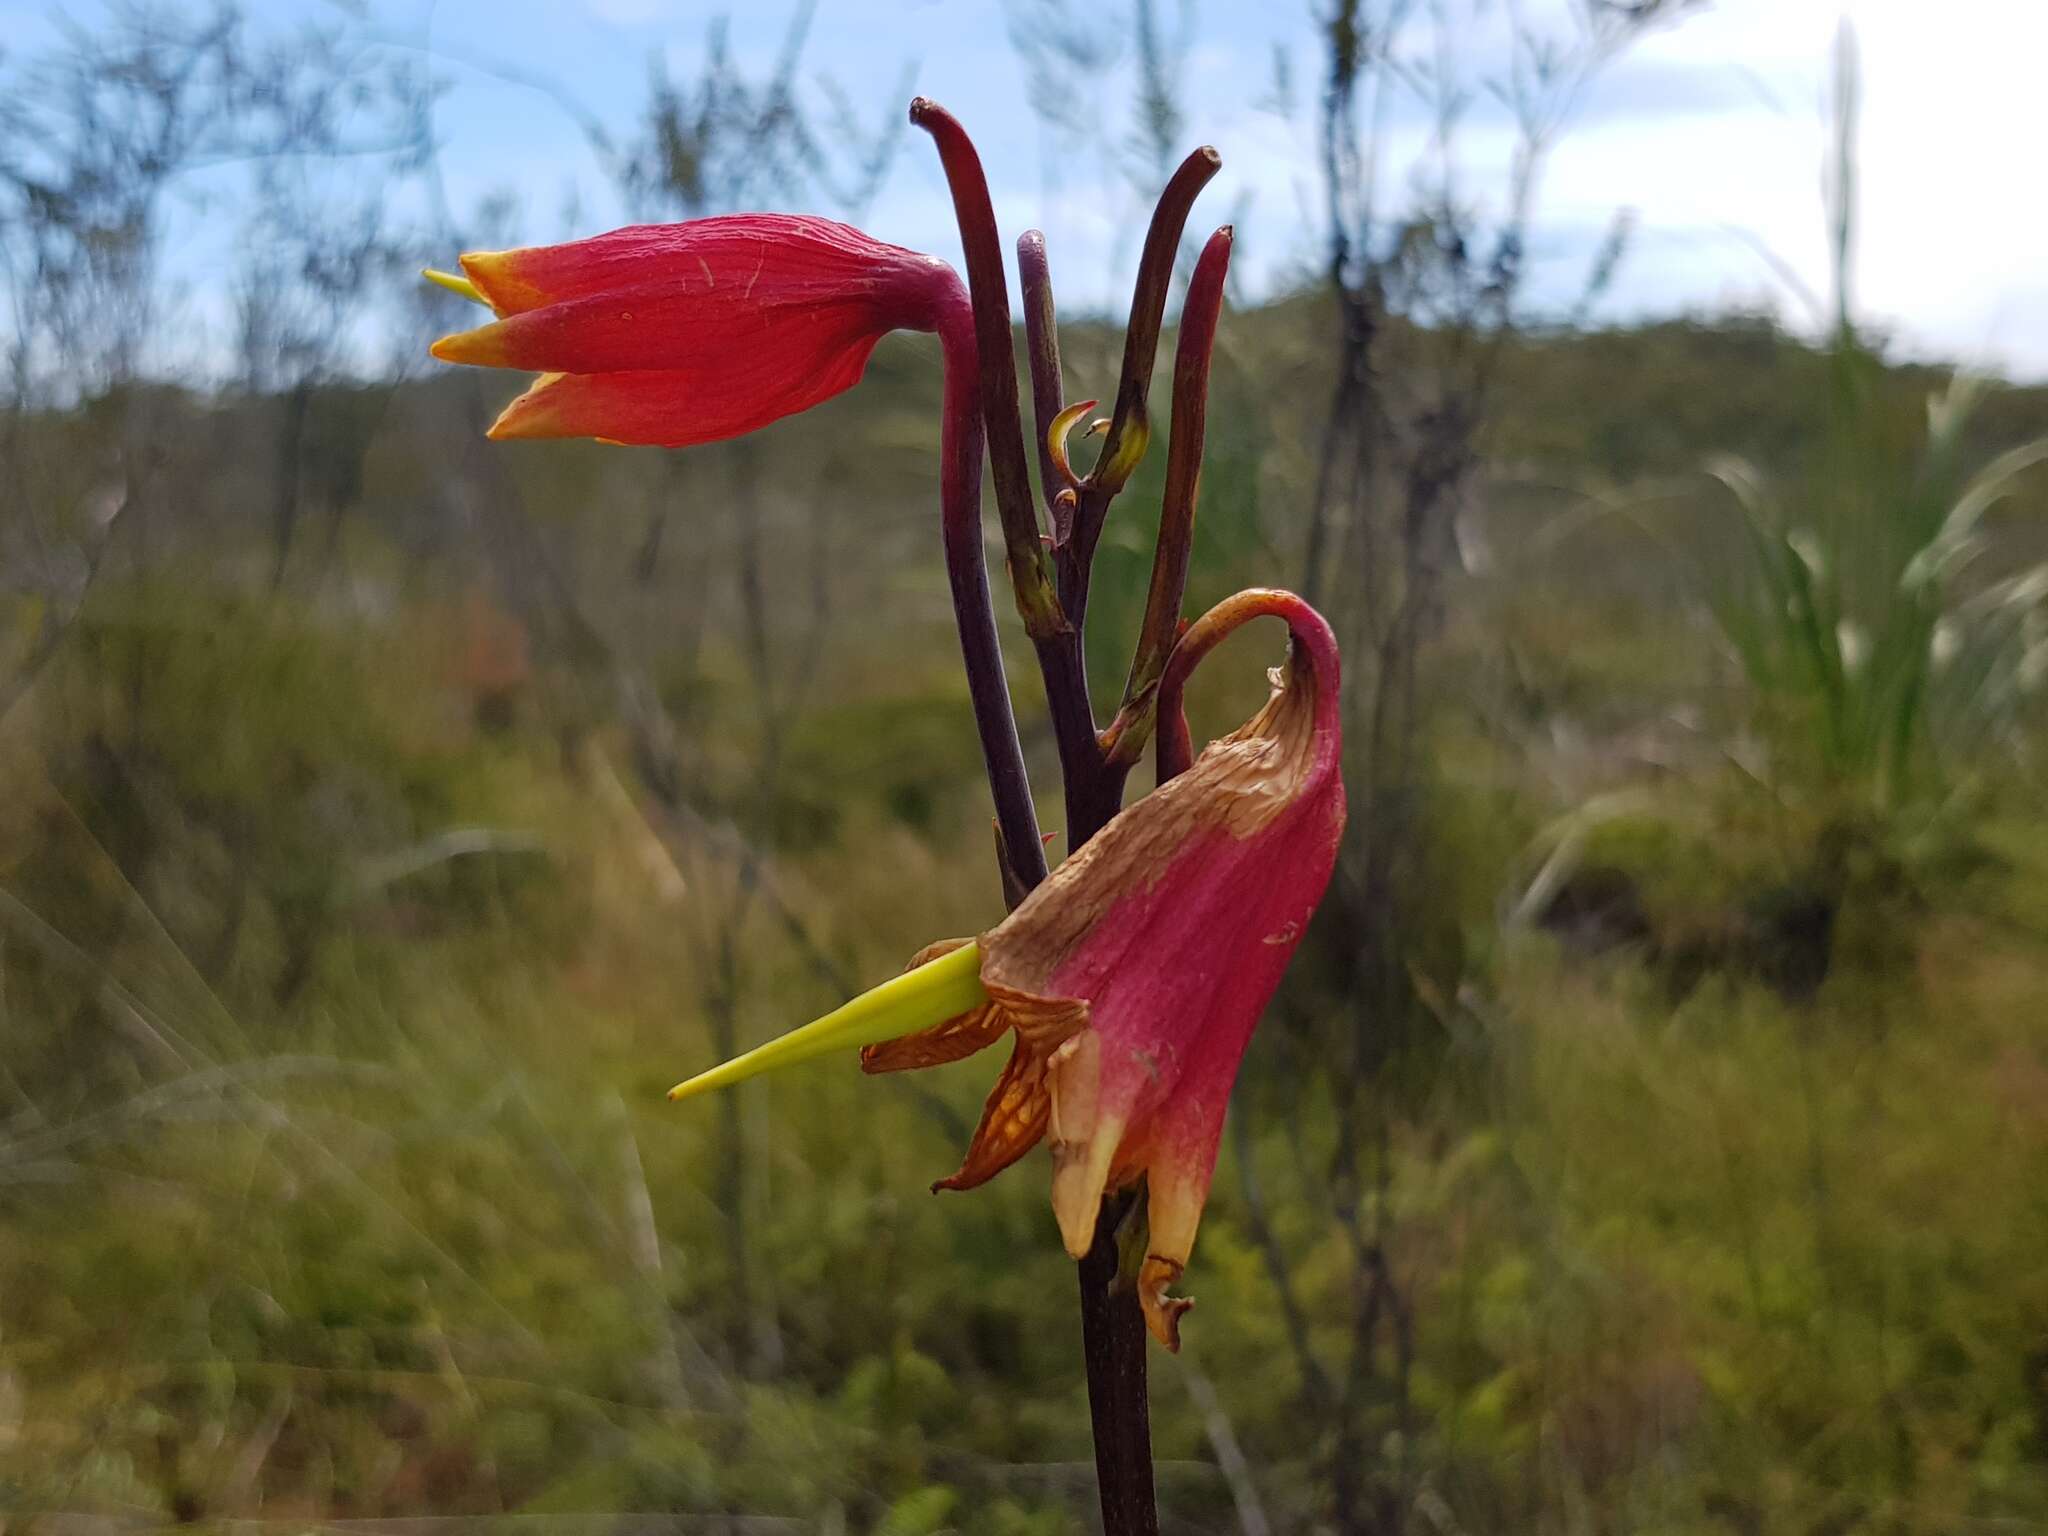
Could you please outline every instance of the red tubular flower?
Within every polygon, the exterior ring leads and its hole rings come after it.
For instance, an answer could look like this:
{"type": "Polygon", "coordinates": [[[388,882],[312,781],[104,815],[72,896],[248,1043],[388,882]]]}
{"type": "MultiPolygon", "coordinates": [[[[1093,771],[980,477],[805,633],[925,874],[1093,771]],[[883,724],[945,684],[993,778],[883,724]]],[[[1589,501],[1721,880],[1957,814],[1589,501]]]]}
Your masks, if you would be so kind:
{"type": "Polygon", "coordinates": [[[1273,615],[1288,622],[1292,644],[1269,701],[1252,719],[1112,820],[986,935],[925,950],[909,973],[822,1020],[677,1088],[676,1098],[824,1051],[866,1041],[863,1068],[878,1073],[960,1060],[1015,1030],[1013,1055],[989,1098],[961,1168],[934,1188],[966,1189],[986,1181],[1046,1138],[1054,1160],[1052,1203],[1067,1251],[1077,1257],[1089,1250],[1104,1192],[1147,1181],[1149,1240],[1138,1292],[1151,1331],[1169,1349],[1178,1349],[1178,1318],[1192,1303],[1167,1295],[1189,1259],[1214,1166],[1229,1095],[1246,1045],[1330,879],[1344,822],[1338,652],[1326,621],[1294,594],[1259,589],[1228,600],[1186,630],[1161,676],[1159,706],[1169,771],[1186,762],[1180,695],[1189,671],[1222,638],[1251,617],[1273,615]],[[906,1036],[919,1017],[944,1021],[906,1036]]]}
{"type": "Polygon", "coordinates": [[[467,281],[500,318],[489,325],[443,338],[431,350],[442,361],[541,371],[542,377],[501,414],[488,433],[492,438],[595,437],[621,443],[682,447],[738,436],[822,402],[857,382],[877,341],[891,329],[936,330],[969,324],[965,290],[944,261],[873,239],[848,225],[814,217],[750,214],[626,228],[568,244],[462,255],[467,281]]]}
{"type": "Polygon", "coordinates": [[[879,241],[842,223],[804,216],[750,214],[627,228],[568,244],[462,256],[466,277],[428,271],[427,278],[495,310],[497,322],[437,341],[433,354],[444,361],[545,371],[490,427],[492,438],[592,436],[614,443],[683,447],[741,435],[819,403],[856,383],[881,335],[898,328],[937,332],[946,372],[940,447],[941,528],[976,722],[1005,846],[1036,856],[1040,840],[1005,680],[981,547],[980,490],[984,439],[974,320],[967,290],[944,261],[879,241]]]}

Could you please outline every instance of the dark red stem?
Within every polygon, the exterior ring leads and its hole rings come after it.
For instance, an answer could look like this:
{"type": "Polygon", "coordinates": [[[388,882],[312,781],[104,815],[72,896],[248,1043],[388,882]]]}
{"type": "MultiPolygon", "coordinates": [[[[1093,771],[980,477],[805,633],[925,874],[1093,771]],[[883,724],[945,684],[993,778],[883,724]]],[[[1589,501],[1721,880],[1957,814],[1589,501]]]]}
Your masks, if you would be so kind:
{"type": "MultiPolygon", "coordinates": [[[[963,242],[992,472],[1020,615],[1037,651],[1061,761],[1070,850],[1079,847],[1114,815],[1120,802],[1122,775],[1108,773],[1087,693],[1079,627],[1070,623],[1047,574],[1022,442],[1011,323],[997,230],[980,159],[957,119],[921,97],[910,107],[911,122],[933,134],[947,175],[963,242]]],[[[1105,1203],[1091,1251],[1078,1265],[1084,1346],[1104,1536],[1157,1536],[1146,1384],[1146,1332],[1134,1290],[1119,1282],[1115,1233],[1128,1199],[1105,1203]]],[[[1057,355],[1042,243],[1027,241],[1020,251],[1031,337],[1034,391],[1041,440],[1058,408],[1057,355]]],[[[962,619],[970,676],[988,663],[977,658],[962,619]]],[[[1014,854],[1019,842],[1005,829],[1004,840],[1014,854]]],[[[1047,480],[1048,501],[1061,488],[1047,480]]],[[[1036,884],[1019,870],[1018,886],[1036,884]]]]}
{"type": "Polygon", "coordinates": [[[961,236],[973,316],[984,420],[991,471],[1019,611],[1033,639],[1052,636],[1066,628],[1048,577],[1023,447],[1010,313],[999,235],[980,157],[960,123],[940,105],[920,96],[910,104],[910,121],[933,136],[949,184],[961,236]]]}
{"type": "Polygon", "coordinates": [[[1232,226],[1223,226],[1207,241],[1190,280],[1177,337],[1168,455],[1159,534],[1145,612],[1118,716],[1111,728],[1110,762],[1122,774],[1136,764],[1153,727],[1157,685],[1178,639],[1198,503],[1200,473],[1204,450],[1210,368],[1234,237],[1232,226]]]}
{"type": "Polygon", "coordinates": [[[984,556],[980,510],[983,440],[980,385],[972,320],[965,297],[955,285],[953,299],[936,318],[944,362],[944,394],[941,436],[942,532],[947,572],[978,735],[992,794],[1003,855],[1008,864],[1004,880],[1006,892],[1033,887],[1045,877],[1047,865],[1008,687],[984,556]]]}
{"type": "Polygon", "coordinates": [[[1100,455],[1079,496],[1069,556],[1062,564],[1061,602],[1070,622],[1077,628],[1084,624],[1092,560],[1109,505],[1141,457],[1150,428],[1147,403],[1159,336],[1182,232],[1196,196],[1221,167],[1220,155],[1210,146],[1193,151],[1171,177],[1155,209],[1142,252],[1127,330],[1117,398],[1100,455]]]}
{"type": "Polygon", "coordinates": [[[1147,1332],[1133,1288],[1120,1278],[1118,1230],[1136,1200],[1132,1191],[1105,1200],[1090,1251],[1078,1264],[1085,1359],[1104,1536],[1159,1536],[1153,1479],[1147,1383],[1147,1332]]]}
{"type": "Polygon", "coordinates": [[[1024,431],[1018,419],[1018,372],[1010,325],[1010,285],[1004,281],[1004,257],[980,157],[962,124],[939,104],[922,96],[909,104],[909,120],[932,136],[944,168],[967,262],[967,291],[975,309],[975,347],[981,361],[981,418],[989,436],[989,462],[1020,616],[1036,650],[1067,798],[1067,847],[1076,848],[1116,811],[1100,816],[1102,750],[1096,741],[1096,716],[1087,699],[1087,677],[1081,665],[1081,635],[1067,622],[1047,568],[1024,458],[1024,431]]]}
{"type": "Polygon", "coordinates": [[[1079,633],[1063,613],[1048,572],[1023,447],[1011,320],[998,231],[979,155],[959,122],[941,106],[920,96],[910,106],[910,122],[933,135],[948,181],[962,240],[974,326],[991,471],[1019,612],[1037,653],[1059,756],[1067,805],[1069,848],[1075,847],[1114,814],[1114,803],[1103,813],[1103,762],[1087,688],[1079,633]]]}
{"type": "Polygon", "coordinates": [[[1033,229],[1018,237],[1017,260],[1024,306],[1027,355],[1032,382],[1033,412],[1042,495],[1053,524],[1056,554],[1066,528],[1054,500],[1062,490],[1073,490],[1072,481],[1061,473],[1052,456],[1049,436],[1052,423],[1064,408],[1063,377],[1056,323],[1056,311],[1043,232],[1033,229]]]}

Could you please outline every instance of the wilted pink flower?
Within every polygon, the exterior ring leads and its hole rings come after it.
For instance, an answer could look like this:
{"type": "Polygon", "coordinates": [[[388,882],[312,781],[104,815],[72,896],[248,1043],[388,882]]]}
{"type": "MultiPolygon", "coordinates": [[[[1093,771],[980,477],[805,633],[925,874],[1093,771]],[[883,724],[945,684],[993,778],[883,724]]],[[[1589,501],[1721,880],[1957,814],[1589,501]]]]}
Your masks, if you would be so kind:
{"type": "Polygon", "coordinates": [[[1089,1249],[1104,1192],[1147,1180],[1150,1233],[1139,1293],[1151,1331],[1170,1349],[1178,1348],[1178,1317],[1191,1303],[1167,1296],[1191,1253],[1217,1154],[1226,1107],[1244,1049],[1329,881],[1345,816],[1338,707],[1339,658],[1331,632],[1320,616],[1290,593],[1245,594],[1194,626],[1175,653],[1162,686],[1162,721],[1177,727],[1179,684],[1213,640],[1256,611],[1286,617],[1293,642],[1269,703],[1239,730],[1207,747],[1192,766],[1120,814],[979,942],[986,1005],[923,1033],[865,1049],[863,1067],[880,1072],[958,1058],[1014,1027],[1018,1039],[960,1170],[941,1185],[966,1189],[991,1177],[1046,1136],[1054,1158],[1053,1205],[1067,1251],[1078,1258],[1089,1249]]]}
{"type": "Polygon", "coordinates": [[[1104,1192],[1147,1181],[1150,1237],[1138,1288],[1150,1331],[1171,1350],[1189,1301],[1168,1296],[1190,1256],[1214,1167],[1227,1104],[1245,1047],[1330,879],[1344,822],[1338,652],[1328,624],[1299,597],[1259,590],[1231,598],[1186,631],[1161,677],[1158,718],[1185,760],[1179,692],[1191,667],[1246,618],[1272,614],[1288,621],[1292,645],[1268,703],[1238,731],[1210,744],[1188,768],[1118,815],[987,934],[925,950],[913,971],[823,1020],[678,1088],[675,1097],[865,1038],[864,1069],[878,1073],[959,1060],[1015,1030],[1013,1054],[989,1099],[960,1170],[934,1187],[968,1189],[991,1178],[1045,1138],[1054,1158],[1052,1205],[1068,1252],[1078,1258],[1090,1248],[1104,1192]],[[944,1023],[886,1040],[917,1010],[944,1023]]]}

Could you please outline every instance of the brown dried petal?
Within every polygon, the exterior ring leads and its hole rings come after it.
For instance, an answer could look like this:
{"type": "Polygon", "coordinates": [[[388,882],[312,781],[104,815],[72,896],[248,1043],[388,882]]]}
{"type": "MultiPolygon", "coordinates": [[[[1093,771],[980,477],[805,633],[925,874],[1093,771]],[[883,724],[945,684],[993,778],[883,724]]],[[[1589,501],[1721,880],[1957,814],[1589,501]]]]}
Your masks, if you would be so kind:
{"type": "Polygon", "coordinates": [[[1152,1253],[1142,1263],[1138,1281],[1138,1296],[1149,1330],[1158,1341],[1171,1352],[1177,1353],[1180,1347],[1179,1322],[1182,1315],[1193,1308],[1195,1302],[1190,1298],[1168,1296],[1168,1290],[1179,1281],[1184,1271],[1184,1263],[1152,1253]]]}
{"type": "MultiPolygon", "coordinates": [[[[995,1043],[1010,1023],[994,1002],[952,1017],[933,1027],[891,1040],[863,1047],[860,1054],[862,1070],[872,1075],[941,1065],[966,1058],[995,1043]]],[[[919,951],[904,969],[911,970],[974,941],[967,939],[950,939],[934,943],[919,951]]]]}
{"type": "Polygon", "coordinates": [[[870,1075],[937,1066],[964,1059],[995,1043],[1008,1026],[999,1008],[992,1003],[953,1017],[934,1027],[892,1040],[862,1047],[860,1057],[862,1070],[870,1075]]]}
{"type": "Polygon", "coordinates": [[[1052,1098],[1047,1082],[1049,1066],[1059,1049],[1087,1027],[1088,1009],[1086,1002],[1042,997],[993,987],[990,1008],[1017,1031],[1017,1044],[1010,1061],[989,1096],[962,1165],[954,1175],[934,1183],[933,1189],[965,1190],[980,1185],[1019,1159],[1043,1138],[1052,1115],[1052,1098]]]}

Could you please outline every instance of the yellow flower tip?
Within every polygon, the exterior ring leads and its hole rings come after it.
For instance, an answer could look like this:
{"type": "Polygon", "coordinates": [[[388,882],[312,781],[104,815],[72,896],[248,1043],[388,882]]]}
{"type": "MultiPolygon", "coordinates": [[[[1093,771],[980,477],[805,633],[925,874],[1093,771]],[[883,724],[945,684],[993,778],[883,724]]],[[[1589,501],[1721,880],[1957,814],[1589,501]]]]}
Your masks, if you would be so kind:
{"type": "Polygon", "coordinates": [[[1077,1145],[1052,1146],[1055,1168],[1052,1187],[1052,1205],[1064,1246],[1070,1257],[1078,1260],[1087,1255],[1093,1243],[1097,1219],[1115,1155],[1124,1133],[1124,1117],[1105,1115],[1096,1120],[1091,1137],[1077,1145]]]}
{"type": "Polygon", "coordinates": [[[506,366],[502,324],[497,321],[483,326],[441,337],[431,345],[431,355],[444,362],[476,366],[495,367],[506,366]]]}
{"type": "Polygon", "coordinates": [[[496,441],[548,438],[574,434],[563,431],[553,389],[566,375],[555,372],[540,374],[528,388],[506,405],[487,431],[487,438],[496,441]]]}
{"type": "Polygon", "coordinates": [[[463,276],[432,268],[423,268],[420,275],[429,282],[472,302],[489,307],[489,302],[473,282],[463,276]]]}
{"type": "Polygon", "coordinates": [[[829,1014],[674,1086],[666,1096],[673,1103],[825,1054],[890,1040],[940,1023],[982,1005],[989,997],[980,979],[980,946],[971,942],[880,985],[829,1014]]]}
{"type": "Polygon", "coordinates": [[[536,308],[548,302],[546,296],[529,281],[523,281],[517,275],[523,251],[470,251],[460,257],[461,265],[470,282],[500,315],[517,313],[536,308]]]}
{"type": "Polygon", "coordinates": [[[1191,1254],[1207,1194],[1208,1180],[1185,1163],[1155,1163],[1148,1170],[1148,1251],[1138,1278],[1139,1301],[1149,1330],[1165,1349],[1177,1353],[1180,1346],[1180,1318],[1194,1306],[1192,1299],[1168,1294],[1182,1277],[1191,1254]]]}

